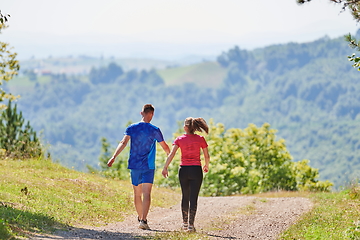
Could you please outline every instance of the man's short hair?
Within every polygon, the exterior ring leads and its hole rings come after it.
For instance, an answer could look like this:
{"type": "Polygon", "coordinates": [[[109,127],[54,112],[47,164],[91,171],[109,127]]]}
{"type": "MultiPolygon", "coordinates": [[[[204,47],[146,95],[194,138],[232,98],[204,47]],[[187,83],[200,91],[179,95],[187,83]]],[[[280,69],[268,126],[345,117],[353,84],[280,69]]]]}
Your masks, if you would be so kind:
{"type": "Polygon", "coordinates": [[[142,109],[142,112],[145,113],[154,112],[155,109],[153,105],[151,104],[145,104],[142,109]]]}

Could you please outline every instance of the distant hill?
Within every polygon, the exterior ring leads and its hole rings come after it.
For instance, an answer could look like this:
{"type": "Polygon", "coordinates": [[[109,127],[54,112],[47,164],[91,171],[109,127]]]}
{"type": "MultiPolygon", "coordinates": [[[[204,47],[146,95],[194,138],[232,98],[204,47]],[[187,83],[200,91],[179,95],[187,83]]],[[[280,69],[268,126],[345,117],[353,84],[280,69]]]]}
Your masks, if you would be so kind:
{"type": "MultiPolygon", "coordinates": [[[[323,38],[307,43],[293,43],[274,45],[250,51],[235,47],[218,55],[217,62],[204,62],[183,66],[161,63],[159,68],[136,68],[125,67],[113,59],[107,59],[103,65],[87,65],[88,70],[93,66],[93,71],[82,75],[52,73],[35,77],[27,72],[4,86],[14,94],[20,94],[19,107],[35,129],[43,130],[44,142],[51,144],[50,149],[55,159],[60,159],[64,165],[86,171],[86,164],[97,167],[100,150],[100,138],[105,137],[115,146],[122,136],[127,122],[140,120],[139,112],[143,103],[153,103],[156,108],[153,123],[162,129],[166,139],[172,141],[172,134],[178,129],[178,122],[189,116],[199,116],[219,122],[224,123],[226,128],[245,128],[251,122],[259,126],[266,122],[278,130],[277,137],[286,139],[286,144],[295,161],[308,158],[312,167],[319,168],[320,180],[329,180],[335,183],[336,187],[344,186],[360,175],[360,134],[359,130],[360,112],[360,75],[346,58],[353,53],[342,37],[334,39],[323,38]],[[111,69],[118,69],[117,74],[111,69]],[[115,65],[109,66],[112,61],[115,65]]],[[[62,64],[56,65],[56,58],[46,63],[61,69],[62,64]]],[[[35,64],[30,61],[27,66],[35,64]]],[[[159,63],[153,62],[146,66],[159,63]]]]}
{"type": "Polygon", "coordinates": [[[175,67],[158,70],[157,72],[164,80],[166,85],[180,85],[184,83],[193,83],[209,87],[216,88],[220,86],[224,79],[226,75],[227,71],[226,69],[221,67],[217,62],[205,62],[192,65],[180,67],[175,67]]]}
{"type": "Polygon", "coordinates": [[[123,69],[127,71],[134,69],[141,70],[146,69],[144,70],[155,69],[162,69],[171,66],[180,66],[181,63],[169,61],[153,59],[141,59],[123,58],[119,59],[113,58],[98,58],[86,56],[80,56],[76,57],[71,56],[67,57],[63,57],[59,58],[53,57],[49,57],[45,59],[35,59],[22,60],[20,61],[21,67],[20,73],[31,71],[35,71],[39,75],[61,74],[74,75],[88,75],[92,67],[97,67],[95,68],[106,66],[110,63],[114,62],[122,66],[123,69]]]}

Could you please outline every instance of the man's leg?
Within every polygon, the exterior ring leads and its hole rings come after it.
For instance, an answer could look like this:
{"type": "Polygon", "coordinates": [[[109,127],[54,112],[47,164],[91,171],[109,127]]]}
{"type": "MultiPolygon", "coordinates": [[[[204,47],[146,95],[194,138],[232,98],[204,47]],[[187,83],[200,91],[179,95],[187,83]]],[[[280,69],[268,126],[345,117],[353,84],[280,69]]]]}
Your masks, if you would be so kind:
{"type": "Polygon", "coordinates": [[[150,208],[151,198],[151,192],[153,183],[154,175],[154,170],[143,171],[139,171],[133,170],[131,173],[133,187],[134,193],[134,203],[140,222],[139,228],[146,230],[150,229],[147,223],[147,216],[150,208]]]}
{"type": "Polygon", "coordinates": [[[135,208],[137,212],[139,219],[142,220],[143,218],[142,214],[143,210],[142,205],[142,184],[140,184],[137,186],[133,185],[134,195],[134,202],[135,208]]]}
{"type": "Polygon", "coordinates": [[[153,184],[149,183],[143,183],[142,186],[143,201],[142,202],[142,214],[141,219],[143,220],[147,220],[147,216],[150,208],[151,200],[151,193],[153,184]]]}
{"type": "Polygon", "coordinates": [[[151,200],[151,194],[152,184],[150,183],[144,183],[137,186],[133,185],[134,193],[134,201],[135,207],[139,217],[140,223],[139,228],[146,230],[150,229],[147,223],[147,216],[149,211],[151,200]]]}

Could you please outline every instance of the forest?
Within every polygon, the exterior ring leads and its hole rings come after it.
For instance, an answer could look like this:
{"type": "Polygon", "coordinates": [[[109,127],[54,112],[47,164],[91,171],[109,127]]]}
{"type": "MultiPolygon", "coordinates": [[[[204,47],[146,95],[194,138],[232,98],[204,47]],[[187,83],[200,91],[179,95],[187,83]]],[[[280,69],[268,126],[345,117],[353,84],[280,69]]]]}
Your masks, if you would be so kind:
{"type": "Polygon", "coordinates": [[[297,162],[307,159],[310,166],[319,169],[320,179],[332,181],[336,189],[344,186],[360,175],[360,88],[359,73],[346,58],[353,53],[342,37],[334,38],[324,37],[313,42],[278,44],[252,50],[247,50],[237,46],[220,53],[214,62],[206,61],[190,66],[170,66],[166,68],[138,69],[126,69],[113,59],[100,66],[94,66],[84,75],[52,73],[40,77],[30,68],[21,70],[21,74],[3,87],[14,95],[20,94],[21,98],[17,102],[17,106],[36,131],[41,133],[41,139],[53,159],[68,167],[87,172],[87,165],[99,170],[99,157],[101,153],[102,138],[106,138],[114,148],[122,137],[126,126],[141,119],[140,112],[143,104],[152,103],[156,109],[152,123],[160,127],[170,144],[173,139],[173,135],[186,117],[202,117],[208,121],[223,124],[226,129],[234,128],[245,129],[251,124],[261,126],[265,123],[277,130],[276,137],[285,140],[285,144],[292,157],[292,161],[297,162]]]}

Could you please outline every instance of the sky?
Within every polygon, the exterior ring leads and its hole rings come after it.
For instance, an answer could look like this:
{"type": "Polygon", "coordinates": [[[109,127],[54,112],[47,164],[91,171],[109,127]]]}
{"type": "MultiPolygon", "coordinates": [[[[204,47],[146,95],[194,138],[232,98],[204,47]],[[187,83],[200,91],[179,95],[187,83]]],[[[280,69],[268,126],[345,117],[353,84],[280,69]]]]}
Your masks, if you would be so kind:
{"type": "Polygon", "coordinates": [[[295,0],[101,0],[30,0],[0,0],[0,10],[11,15],[8,23],[9,28],[3,30],[0,36],[0,41],[8,42],[18,54],[19,59],[73,56],[84,55],[98,57],[135,58],[150,58],[172,60],[196,56],[205,58],[216,56],[235,46],[249,50],[274,44],[293,42],[308,42],[327,36],[333,38],[342,36],[348,33],[355,34],[359,26],[353,19],[348,11],[342,12],[341,5],[336,5],[327,0],[315,0],[303,5],[298,5],[295,0]]]}

